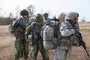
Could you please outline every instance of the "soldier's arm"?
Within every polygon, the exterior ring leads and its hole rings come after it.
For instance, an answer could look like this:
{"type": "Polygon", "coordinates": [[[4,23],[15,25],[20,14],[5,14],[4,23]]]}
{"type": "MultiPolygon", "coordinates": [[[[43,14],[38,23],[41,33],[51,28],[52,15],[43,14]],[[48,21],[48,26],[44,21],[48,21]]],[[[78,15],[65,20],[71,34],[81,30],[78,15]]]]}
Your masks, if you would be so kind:
{"type": "Polygon", "coordinates": [[[69,36],[73,34],[75,34],[75,30],[73,29],[68,29],[70,28],[66,25],[68,24],[62,23],[61,26],[60,31],[62,36],[69,36]]]}
{"type": "Polygon", "coordinates": [[[13,28],[16,24],[16,21],[13,21],[12,26],[13,28]]]}
{"type": "Polygon", "coordinates": [[[75,30],[76,33],[79,33],[80,31],[79,24],[77,22],[76,26],[77,28],[75,30]]]}
{"type": "Polygon", "coordinates": [[[31,26],[30,24],[26,29],[25,36],[27,42],[28,40],[28,36],[31,32],[32,31],[31,26]]]}
{"type": "Polygon", "coordinates": [[[13,20],[12,26],[12,30],[15,31],[17,23],[16,19],[14,22],[13,20]]]}

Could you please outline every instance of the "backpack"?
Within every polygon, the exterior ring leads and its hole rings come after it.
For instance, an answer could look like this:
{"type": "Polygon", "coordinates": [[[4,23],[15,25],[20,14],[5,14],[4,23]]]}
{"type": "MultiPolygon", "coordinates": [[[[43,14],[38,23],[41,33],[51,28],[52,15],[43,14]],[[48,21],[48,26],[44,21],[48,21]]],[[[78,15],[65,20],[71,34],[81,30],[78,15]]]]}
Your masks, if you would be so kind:
{"type": "Polygon", "coordinates": [[[43,28],[42,32],[43,38],[43,45],[46,50],[50,50],[55,49],[55,48],[57,44],[57,38],[54,37],[54,31],[53,27],[49,26],[50,25],[45,25],[43,28]]]}
{"type": "Polygon", "coordinates": [[[13,29],[12,24],[13,23],[9,24],[8,29],[9,32],[12,33],[13,33],[13,29]]]}

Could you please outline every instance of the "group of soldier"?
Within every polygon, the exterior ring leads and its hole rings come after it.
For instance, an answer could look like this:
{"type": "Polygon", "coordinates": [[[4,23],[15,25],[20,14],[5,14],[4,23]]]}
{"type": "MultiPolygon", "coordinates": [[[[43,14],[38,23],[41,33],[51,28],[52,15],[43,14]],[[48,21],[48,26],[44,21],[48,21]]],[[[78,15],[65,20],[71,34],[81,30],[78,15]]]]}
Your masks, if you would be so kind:
{"type": "MultiPolygon", "coordinates": [[[[29,60],[37,60],[37,55],[39,51],[40,51],[43,58],[43,60],[49,60],[49,51],[44,48],[43,43],[43,38],[41,33],[42,29],[43,26],[45,25],[49,25],[49,23],[53,20],[55,21],[56,19],[52,19],[48,18],[48,13],[43,14],[45,15],[39,14],[38,13],[35,17],[33,22],[31,22],[29,18],[29,14],[27,10],[25,9],[21,11],[20,14],[23,17],[19,19],[14,21],[13,22],[10,27],[10,32],[16,37],[15,44],[16,51],[15,54],[15,60],[19,60],[22,57],[24,57],[25,60],[28,60],[29,47],[28,49],[29,45],[30,47],[30,57],[31,59],[29,60]]],[[[57,25],[59,25],[55,27],[57,27],[57,30],[56,35],[59,35],[55,38],[58,38],[58,42],[55,52],[54,60],[66,60],[67,55],[68,51],[69,53],[72,46],[78,46],[80,45],[78,41],[78,38],[75,36],[78,35],[79,30],[78,21],[79,14],[76,12],[70,12],[67,14],[61,13],[61,14],[57,20],[59,20],[57,25]],[[59,33],[57,32],[60,31],[59,33]]]]}

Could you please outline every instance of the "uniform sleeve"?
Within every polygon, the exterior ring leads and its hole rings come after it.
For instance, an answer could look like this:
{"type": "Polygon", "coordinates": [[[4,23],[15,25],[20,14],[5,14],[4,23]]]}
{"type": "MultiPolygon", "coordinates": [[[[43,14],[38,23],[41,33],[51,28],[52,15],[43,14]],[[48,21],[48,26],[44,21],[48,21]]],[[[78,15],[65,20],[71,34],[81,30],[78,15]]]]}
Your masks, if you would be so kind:
{"type": "Polygon", "coordinates": [[[28,40],[28,36],[31,32],[32,30],[31,29],[31,25],[29,25],[26,29],[25,36],[27,42],[28,40]]]}
{"type": "Polygon", "coordinates": [[[17,23],[17,21],[13,21],[12,26],[13,27],[15,27],[16,23],[17,23]]]}
{"type": "Polygon", "coordinates": [[[14,20],[11,26],[12,26],[13,33],[15,31],[17,23],[16,19],[15,22],[14,20]]]}
{"type": "Polygon", "coordinates": [[[75,31],[77,34],[80,30],[78,22],[76,25],[77,29],[76,27],[75,31]]]}
{"type": "Polygon", "coordinates": [[[69,29],[69,27],[64,23],[62,23],[61,26],[60,31],[62,36],[69,36],[73,34],[75,34],[75,30],[73,29],[69,29]]]}

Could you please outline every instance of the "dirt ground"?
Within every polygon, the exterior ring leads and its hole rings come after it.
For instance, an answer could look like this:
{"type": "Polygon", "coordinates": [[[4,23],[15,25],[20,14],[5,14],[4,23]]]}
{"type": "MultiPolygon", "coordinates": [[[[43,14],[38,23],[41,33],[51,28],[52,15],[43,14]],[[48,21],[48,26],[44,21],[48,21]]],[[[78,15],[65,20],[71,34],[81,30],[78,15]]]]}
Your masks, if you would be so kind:
{"type": "MultiPolygon", "coordinates": [[[[15,46],[14,45],[15,37],[10,34],[8,30],[8,26],[0,26],[0,60],[14,60],[15,46]]],[[[67,58],[69,58],[66,60],[90,60],[90,58],[88,58],[83,48],[81,47],[73,47],[72,50],[71,57],[68,56],[67,58]]],[[[83,35],[83,39],[86,43],[87,47],[87,49],[90,55],[90,30],[88,31],[81,31],[82,35],[83,35]]],[[[90,29],[90,23],[80,23],[79,26],[80,24],[80,29],[90,29]]],[[[50,56],[50,60],[53,60],[55,50],[51,50],[50,52],[49,50],[50,56]]],[[[39,52],[38,56],[38,60],[43,60],[41,55],[39,52]]],[[[24,60],[22,57],[21,60],[24,60]]],[[[28,60],[30,60],[30,57],[29,58],[28,60]]],[[[30,56],[30,54],[28,55],[30,56]]],[[[30,47],[29,46],[29,48],[30,48],[30,47]]],[[[30,49],[29,50],[30,52],[30,49]]]]}

